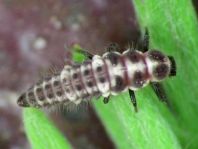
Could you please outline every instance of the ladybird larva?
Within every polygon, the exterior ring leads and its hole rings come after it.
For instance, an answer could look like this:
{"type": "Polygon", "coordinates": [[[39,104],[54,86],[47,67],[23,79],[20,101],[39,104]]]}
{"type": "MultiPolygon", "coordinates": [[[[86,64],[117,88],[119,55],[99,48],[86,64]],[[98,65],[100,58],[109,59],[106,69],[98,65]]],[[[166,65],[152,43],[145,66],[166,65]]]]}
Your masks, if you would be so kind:
{"type": "Polygon", "coordinates": [[[99,96],[105,96],[104,102],[107,103],[110,95],[116,95],[122,92],[129,90],[130,95],[131,99],[136,111],[137,111],[137,106],[134,91],[144,87],[150,83],[151,83],[154,90],[158,96],[164,101],[166,97],[162,96],[163,90],[158,90],[157,87],[159,87],[161,81],[165,79],[169,76],[176,76],[176,65],[173,57],[167,56],[158,50],[148,50],[148,34],[147,31],[142,42],[144,46],[139,50],[128,49],[121,53],[114,51],[115,45],[111,47],[109,51],[105,53],[101,56],[95,54],[92,58],[85,61],[79,65],[65,65],[63,69],[60,72],[45,79],[35,85],[30,89],[19,97],[18,101],[18,105],[24,107],[43,107],[50,106],[56,104],[72,102],[78,104],[83,100],[88,100],[94,97],[99,96]]]}

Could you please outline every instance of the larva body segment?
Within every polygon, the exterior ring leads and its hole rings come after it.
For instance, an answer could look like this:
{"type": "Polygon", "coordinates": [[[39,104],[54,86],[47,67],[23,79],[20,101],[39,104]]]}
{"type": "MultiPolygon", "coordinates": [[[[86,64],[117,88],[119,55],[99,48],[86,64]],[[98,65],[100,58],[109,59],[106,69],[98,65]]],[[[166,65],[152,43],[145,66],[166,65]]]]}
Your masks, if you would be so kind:
{"type": "Polygon", "coordinates": [[[60,103],[64,104],[74,102],[72,103],[79,104],[83,100],[89,100],[94,97],[102,95],[102,96],[107,97],[112,94],[115,95],[128,89],[135,90],[139,89],[145,86],[150,82],[157,82],[162,80],[169,76],[171,72],[171,67],[172,62],[169,57],[166,56],[160,52],[155,50],[146,52],[142,52],[129,49],[122,53],[114,52],[108,52],[101,56],[95,55],[92,60],[87,60],[80,65],[65,65],[63,69],[57,74],[47,78],[38,83],[31,88],[25,93],[19,97],[18,102],[19,105],[25,107],[46,107],[56,104],[60,103]]]}

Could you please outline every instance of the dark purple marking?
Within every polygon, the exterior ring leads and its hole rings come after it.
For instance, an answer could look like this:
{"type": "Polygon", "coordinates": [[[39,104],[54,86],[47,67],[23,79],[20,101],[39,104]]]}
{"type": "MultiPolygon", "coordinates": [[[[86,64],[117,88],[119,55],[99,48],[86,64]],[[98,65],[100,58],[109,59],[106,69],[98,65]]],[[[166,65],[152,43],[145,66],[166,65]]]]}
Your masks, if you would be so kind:
{"type": "MultiPolygon", "coordinates": [[[[81,96],[85,96],[89,96],[89,98],[93,97],[94,95],[99,93],[98,88],[96,85],[96,78],[95,78],[93,70],[91,61],[89,60],[85,62],[84,62],[82,66],[82,67],[87,68],[88,71],[89,69],[89,74],[87,75],[81,76],[85,78],[81,78],[85,81],[84,82],[83,84],[87,93],[87,95],[86,94],[81,96]],[[87,88],[92,89],[90,92],[90,94],[87,90],[87,88]],[[95,87],[98,89],[95,91],[91,88],[95,87]]],[[[102,71],[102,66],[101,69],[102,71]]]]}
{"type": "Polygon", "coordinates": [[[59,98],[60,97],[63,95],[63,91],[61,90],[60,90],[56,92],[56,94],[59,98]]]}
{"type": "Polygon", "coordinates": [[[138,71],[134,73],[134,76],[132,82],[132,86],[136,88],[141,88],[144,84],[146,81],[146,79],[144,78],[146,78],[144,74],[142,72],[138,71]]]}
{"type": "Polygon", "coordinates": [[[68,87],[66,90],[67,93],[70,93],[70,89],[68,87]]]}
{"type": "Polygon", "coordinates": [[[82,86],[80,85],[76,85],[76,89],[79,91],[83,90],[82,89],[82,86]]]}
{"type": "Polygon", "coordinates": [[[112,86],[112,91],[119,92],[120,92],[125,89],[126,85],[125,81],[122,77],[117,75],[116,77],[115,75],[115,80],[116,84],[113,88],[112,86]]]}
{"type": "Polygon", "coordinates": [[[154,67],[153,74],[158,80],[159,80],[163,79],[167,76],[169,71],[169,67],[165,64],[159,64],[155,69],[154,67]]]}
{"type": "Polygon", "coordinates": [[[141,53],[137,52],[138,51],[128,50],[130,51],[126,51],[128,52],[124,54],[132,63],[138,63],[141,59],[142,61],[142,57],[141,53]]]}
{"type": "Polygon", "coordinates": [[[53,84],[55,87],[60,86],[60,81],[57,80],[53,82],[53,84]]]}
{"type": "Polygon", "coordinates": [[[49,99],[55,98],[54,97],[53,93],[48,93],[47,96],[49,99]]]}
{"type": "Polygon", "coordinates": [[[99,80],[102,84],[103,83],[105,82],[105,78],[104,77],[100,77],[99,80]]]}
{"type": "Polygon", "coordinates": [[[64,93],[60,80],[58,79],[59,80],[55,80],[53,83],[54,86],[53,87],[54,91],[58,97],[61,97],[64,93]]]}
{"type": "Polygon", "coordinates": [[[113,52],[109,52],[108,54],[107,52],[107,56],[106,54],[104,58],[107,59],[111,60],[110,61],[113,65],[117,65],[119,61],[120,57],[121,56],[117,53],[113,52]]]}
{"type": "Polygon", "coordinates": [[[79,77],[78,73],[74,73],[72,77],[74,78],[72,79],[77,79],[79,77]]]}
{"type": "Polygon", "coordinates": [[[30,104],[34,106],[38,105],[38,103],[37,102],[33,91],[29,91],[31,92],[28,92],[28,99],[30,104]]]}
{"type": "Polygon", "coordinates": [[[92,86],[93,88],[93,83],[90,81],[85,82],[87,83],[87,86],[91,88],[92,86]]]}
{"type": "Polygon", "coordinates": [[[85,73],[81,71],[80,71],[82,66],[87,65],[85,64],[84,64],[79,67],[73,69],[75,75],[76,73],[78,77],[76,79],[70,80],[72,81],[72,85],[74,88],[74,92],[76,92],[76,94],[79,98],[83,98],[81,97],[85,94],[86,96],[88,93],[85,87],[85,84],[83,82],[83,78],[81,78],[86,76],[82,75],[85,73]]]}
{"type": "Polygon", "coordinates": [[[149,51],[148,54],[148,56],[151,60],[161,62],[165,62],[166,60],[166,58],[164,54],[159,51],[153,50],[154,51],[149,51]]]}
{"type": "Polygon", "coordinates": [[[54,98],[52,86],[51,84],[46,84],[45,87],[46,93],[48,98],[50,99],[54,98]]]}
{"type": "Polygon", "coordinates": [[[40,101],[44,101],[45,100],[45,96],[42,88],[41,89],[40,87],[36,89],[36,94],[38,98],[40,101]]]}
{"type": "Polygon", "coordinates": [[[98,66],[96,69],[97,72],[101,72],[102,70],[102,66],[98,66]]]}
{"type": "Polygon", "coordinates": [[[84,70],[84,75],[86,76],[90,74],[90,70],[89,69],[85,69],[87,70],[84,70]]]}

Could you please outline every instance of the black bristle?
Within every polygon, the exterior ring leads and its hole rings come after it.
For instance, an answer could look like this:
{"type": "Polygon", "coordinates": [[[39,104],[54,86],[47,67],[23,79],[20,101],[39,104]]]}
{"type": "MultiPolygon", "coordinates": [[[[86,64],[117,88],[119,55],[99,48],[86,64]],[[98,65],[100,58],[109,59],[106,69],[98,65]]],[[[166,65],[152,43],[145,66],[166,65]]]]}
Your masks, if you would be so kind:
{"type": "Polygon", "coordinates": [[[171,68],[169,76],[176,76],[176,64],[174,58],[172,56],[168,56],[171,63],[171,68]]]}

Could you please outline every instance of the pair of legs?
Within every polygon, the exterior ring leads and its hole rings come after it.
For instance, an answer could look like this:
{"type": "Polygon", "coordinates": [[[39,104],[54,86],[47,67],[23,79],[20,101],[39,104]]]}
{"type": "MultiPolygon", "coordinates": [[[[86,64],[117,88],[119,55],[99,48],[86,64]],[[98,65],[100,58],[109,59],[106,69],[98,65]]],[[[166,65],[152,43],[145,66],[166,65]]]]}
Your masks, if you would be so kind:
{"type": "MultiPolygon", "coordinates": [[[[165,102],[169,107],[169,103],[167,99],[165,91],[161,83],[157,82],[150,82],[150,84],[153,90],[157,96],[160,101],[163,102],[165,102]]],[[[146,28],[145,34],[143,38],[140,42],[136,50],[138,50],[144,53],[145,51],[146,53],[149,49],[149,34],[147,29],[146,28]]],[[[130,97],[131,100],[133,105],[136,112],[138,111],[136,99],[134,91],[133,91],[129,89],[129,93],[130,97]]]]}
{"type": "MultiPolygon", "coordinates": [[[[169,105],[165,92],[162,85],[160,83],[156,82],[152,82],[150,83],[152,88],[158,97],[160,101],[164,102],[168,105],[169,105]]],[[[139,42],[137,49],[135,50],[138,50],[144,53],[145,52],[149,50],[149,36],[148,31],[146,28],[145,34],[143,38],[140,43],[139,42]]],[[[136,99],[134,91],[129,89],[129,93],[131,101],[134,107],[136,113],[138,111],[136,99]]],[[[120,49],[118,45],[114,43],[113,43],[111,44],[110,44],[108,48],[106,50],[110,52],[113,51],[119,51],[119,49],[120,49]]],[[[92,59],[93,55],[86,51],[80,50],[76,51],[79,52],[85,55],[87,58],[92,59]]],[[[106,97],[105,97],[103,101],[105,104],[109,102],[110,96],[106,97]]]]}

